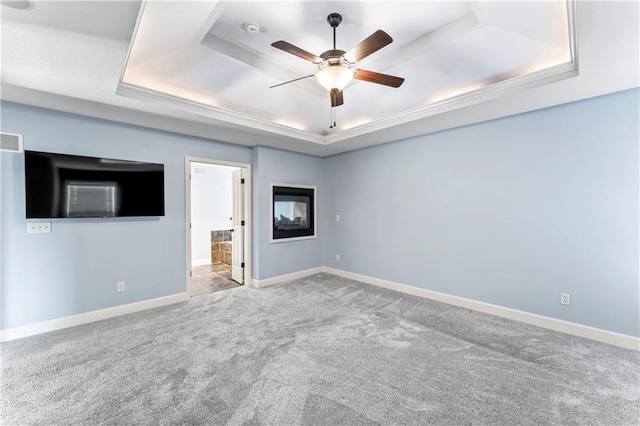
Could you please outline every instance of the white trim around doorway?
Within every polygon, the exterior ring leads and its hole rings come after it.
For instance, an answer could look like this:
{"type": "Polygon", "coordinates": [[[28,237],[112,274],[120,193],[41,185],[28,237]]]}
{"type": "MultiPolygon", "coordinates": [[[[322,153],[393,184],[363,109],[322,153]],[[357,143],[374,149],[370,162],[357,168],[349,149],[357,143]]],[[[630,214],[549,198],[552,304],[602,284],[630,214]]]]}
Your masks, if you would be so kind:
{"type": "Polygon", "coordinates": [[[245,226],[244,231],[244,260],[245,264],[244,275],[244,285],[252,286],[251,255],[251,165],[246,163],[238,163],[197,157],[185,156],[185,196],[186,217],[185,224],[186,238],[185,263],[186,267],[185,286],[185,293],[191,298],[191,242],[192,238],[190,225],[191,221],[191,190],[190,177],[191,163],[198,163],[212,165],[235,167],[244,169],[244,174],[245,184],[243,197],[245,226]]]}

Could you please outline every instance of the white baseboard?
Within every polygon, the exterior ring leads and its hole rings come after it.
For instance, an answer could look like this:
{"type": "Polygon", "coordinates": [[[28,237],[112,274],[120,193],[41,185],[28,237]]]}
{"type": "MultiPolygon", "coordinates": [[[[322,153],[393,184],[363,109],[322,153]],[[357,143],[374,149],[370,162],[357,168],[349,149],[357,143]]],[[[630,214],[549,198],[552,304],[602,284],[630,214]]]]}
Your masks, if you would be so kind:
{"type": "MultiPolygon", "coordinates": [[[[328,267],[317,267],[310,269],[261,280],[252,279],[249,284],[259,288],[265,287],[298,279],[324,272],[361,282],[473,310],[589,339],[633,350],[640,351],[640,338],[526,312],[433,291],[328,267]]],[[[4,330],[0,330],[0,342],[8,341],[93,322],[118,316],[190,300],[187,293],[173,295],[85,313],[4,330]]]]}
{"type": "Polygon", "coordinates": [[[0,342],[8,341],[62,329],[85,324],[118,316],[146,310],[189,300],[187,293],[182,293],[173,295],[139,302],[75,315],[32,324],[3,330],[0,330],[0,342]]]}
{"type": "Polygon", "coordinates": [[[468,299],[375,278],[328,267],[323,267],[323,272],[332,274],[357,281],[437,301],[525,323],[556,331],[565,333],[633,350],[640,351],[640,338],[557,319],[468,299]]]}
{"type": "Polygon", "coordinates": [[[261,280],[253,279],[252,284],[254,287],[261,288],[281,283],[298,279],[326,271],[324,267],[317,267],[309,269],[292,273],[261,280]]]}
{"type": "Polygon", "coordinates": [[[211,258],[205,258],[203,259],[192,259],[191,264],[191,266],[198,266],[209,265],[213,262],[211,262],[211,258]]]}

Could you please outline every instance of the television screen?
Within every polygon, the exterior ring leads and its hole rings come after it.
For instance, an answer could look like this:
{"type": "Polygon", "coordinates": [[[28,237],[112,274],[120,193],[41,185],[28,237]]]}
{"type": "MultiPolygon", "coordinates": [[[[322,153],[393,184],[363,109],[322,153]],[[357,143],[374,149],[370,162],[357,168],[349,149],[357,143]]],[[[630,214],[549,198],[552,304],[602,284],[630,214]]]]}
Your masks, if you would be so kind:
{"type": "Polygon", "coordinates": [[[118,217],[129,216],[164,216],[164,165],[160,164],[30,151],[25,151],[26,218],[118,217]]]}

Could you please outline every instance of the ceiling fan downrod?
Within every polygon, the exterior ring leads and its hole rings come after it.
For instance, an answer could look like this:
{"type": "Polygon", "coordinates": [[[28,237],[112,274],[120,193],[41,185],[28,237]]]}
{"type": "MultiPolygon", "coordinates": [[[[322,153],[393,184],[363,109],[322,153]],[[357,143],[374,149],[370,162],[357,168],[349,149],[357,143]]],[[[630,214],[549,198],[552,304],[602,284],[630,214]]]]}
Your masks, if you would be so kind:
{"type": "Polygon", "coordinates": [[[336,48],[336,29],[342,21],[342,17],[340,14],[336,13],[332,13],[328,15],[327,20],[329,24],[333,29],[333,49],[335,52],[336,48]]]}

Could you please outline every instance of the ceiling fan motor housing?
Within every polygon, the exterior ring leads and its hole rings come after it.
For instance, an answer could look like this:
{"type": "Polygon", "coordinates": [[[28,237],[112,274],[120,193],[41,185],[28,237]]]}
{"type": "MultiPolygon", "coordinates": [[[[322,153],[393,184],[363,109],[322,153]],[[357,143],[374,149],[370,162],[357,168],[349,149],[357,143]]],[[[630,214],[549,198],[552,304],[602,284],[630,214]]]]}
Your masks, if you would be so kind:
{"type": "Polygon", "coordinates": [[[339,65],[341,61],[340,60],[341,56],[345,53],[345,51],[337,49],[335,50],[330,50],[323,52],[320,56],[320,58],[324,59],[327,63],[329,65],[339,65]]]}

